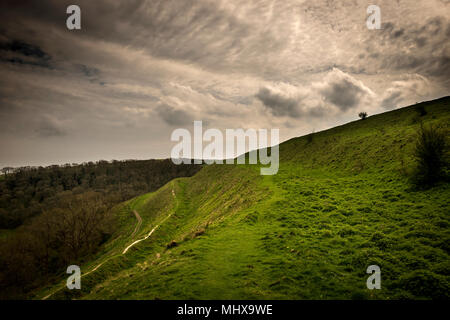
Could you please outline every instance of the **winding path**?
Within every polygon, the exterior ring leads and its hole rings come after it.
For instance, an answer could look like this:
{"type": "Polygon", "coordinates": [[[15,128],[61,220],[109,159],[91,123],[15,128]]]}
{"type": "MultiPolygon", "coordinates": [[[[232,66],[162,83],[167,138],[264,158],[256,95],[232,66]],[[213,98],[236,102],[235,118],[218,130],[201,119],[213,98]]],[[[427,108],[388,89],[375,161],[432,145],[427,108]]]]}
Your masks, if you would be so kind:
{"type": "MultiPolygon", "coordinates": [[[[173,214],[171,212],[167,217],[162,220],[160,224],[156,225],[145,237],[135,241],[128,246],[123,250],[122,254],[125,254],[131,247],[140,242],[145,240],[150,237],[155,230],[173,214]]],[[[140,217],[138,213],[134,209],[134,212],[137,218],[140,219],[140,217]]],[[[175,198],[175,194],[173,188],[172,190],[172,194],[175,198]]],[[[142,223],[142,220],[141,221],[142,223]]]]}
{"type": "Polygon", "coordinates": [[[134,236],[139,229],[142,223],[142,219],[139,214],[136,210],[133,210],[133,212],[135,216],[138,221],[138,222],[132,234],[131,233],[131,237],[135,237],[134,236]]]}
{"type": "MultiPolygon", "coordinates": [[[[171,213],[163,219],[160,223],[161,224],[156,225],[145,237],[135,241],[128,246],[123,250],[122,255],[126,253],[131,247],[140,242],[145,240],[151,236],[154,231],[172,215],[172,213],[171,213]]],[[[136,210],[132,210],[138,222],[132,234],[131,233],[131,238],[134,236],[139,229],[142,223],[142,219],[139,214],[136,210]]],[[[108,258],[99,264],[87,273],[81,275],[81,277],[85,276],[95,271],[105,263],[114,257],[114,256],[108,258]]],[[[62,288],[60,288],[55,291],[42,298],[41,300],[45,300],[47,299],[55,293],[59,291],[62,288]]],[[[174,198],[176,197],[174,190],[173,188],[171,191],[174,198]]]]}

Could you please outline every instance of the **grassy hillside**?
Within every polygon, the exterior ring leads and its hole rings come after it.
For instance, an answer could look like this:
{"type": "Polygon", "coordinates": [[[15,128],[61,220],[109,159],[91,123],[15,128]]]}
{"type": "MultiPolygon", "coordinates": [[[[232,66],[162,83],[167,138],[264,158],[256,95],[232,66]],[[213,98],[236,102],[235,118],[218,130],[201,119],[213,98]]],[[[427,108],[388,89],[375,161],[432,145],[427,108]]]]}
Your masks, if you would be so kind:
{"type": "Polygon", "coordinates": [[[34,298],[40,299],[50,294],[49,299],[79,298],[86,299],[261,299],[450,298],[450,216],[450,185],[442,183],[428,190],[415,190],[408,181],[408,174],[413,167],[412,150],[419,123],[435,124],[448,128],[450,124],[450,98],[437,100],[381,114],[308,136],[292,139],[280,145],[280,170],[276,176],[259,176],[259,166],[243,165],[214,165],[205,167],[193,177],[173,180],[157,191],[120,204],[115,210],[122,227],[104,246],[97,258],[82,266],[82,290],[64,290],[66,275],[61,273],[59,283],[35,293],[34,298]],[[382,290],[366,289],[366,268],[373,263],[381,267],[382,290]],[[143,221],[138,232],[132,237],[136,224],[133,209],[139,213],[143,221]],[[144,237],[153,229],[153,233],[147,239],[136,244],[123,255],[123,249],[136,240],[144,237]],[[421,115],[420,106],[425,107],[427,115],[421,115]]]}

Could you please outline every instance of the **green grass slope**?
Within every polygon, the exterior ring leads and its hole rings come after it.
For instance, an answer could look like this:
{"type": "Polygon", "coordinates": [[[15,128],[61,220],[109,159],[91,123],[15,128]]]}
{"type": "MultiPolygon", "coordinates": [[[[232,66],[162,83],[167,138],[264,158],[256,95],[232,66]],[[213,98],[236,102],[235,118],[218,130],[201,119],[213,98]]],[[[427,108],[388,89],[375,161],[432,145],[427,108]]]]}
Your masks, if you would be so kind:
{"type": "Polygon", "coordinates": [[[280,170],[276,176],[259,176],[259,166],[243,165],[209,165],[192,177],[173,180],[156,192],[140,196],[116,207],[121,228],[92,261],[82,266],[82,290],[68,290],[64,288],[66,275],[62,274],[60,283],[35,293],[34,298],[65,299],[350,299],[450,298],[450,220],[450,188],[446,182],[425,191],[413,190],[406,176],[414,165],[411,155],[418,123],[435,124],[448,128],[450,124],[450,98],[445,98],[421,104],[428,114],[420,116],[417,105],[373,116],[306,137],[294,138],[280,145],[280,170]],[[368,290],[366,268],[373,263],[381,267],[381,290],[368,290]],[[136,222],[132,210],[137,210],[143,219],[141,229],[131,238],[136,222]],[[145,237],[153,229],[153,234],[123,253],[124,248],[136,240],[145,237]]]}

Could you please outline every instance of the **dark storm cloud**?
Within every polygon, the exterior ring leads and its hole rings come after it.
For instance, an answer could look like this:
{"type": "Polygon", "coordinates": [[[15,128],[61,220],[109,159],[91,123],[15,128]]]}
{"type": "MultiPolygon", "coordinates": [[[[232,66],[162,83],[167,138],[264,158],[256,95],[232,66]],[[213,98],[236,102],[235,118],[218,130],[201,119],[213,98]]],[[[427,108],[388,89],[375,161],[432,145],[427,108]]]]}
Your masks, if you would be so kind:
{"type": "Polygon", "coordinates": [[[98,68],[92,67],[82,64],[77,64],[76,63],[75,68],[79,69],[81,72],[90,82],[95,83],[102,85],[102,86],[106,84],[106,82],[105,81],[101,81],[100,75],[101,73],[99,69],[98,68]]]}
{"type": "Polygon", "coordinates": [[[51,59],[49,55],[43,51],[37,46],[30,44],[18,40],[14,40],[9,42],[0,44],[0,50],[3,50],[17,52],[22,54],[26,56],[32,56],[37,57],[37,58],[46,60],[51,59]]]}
{"type": "Polygon", "coordinates": [[[398,90],[399,91],[394,91],[382,100],[381,105],[383,108],[388,109],[392,109],[398,105],[398,103],[402,101],[403,100],[402,96],[402,92],[398,90]]]}
{"type": "Polygon", "coordinates": [[[344,80],[344,82],[332,84],[330,87],[322,91],[323,96],[329,101],[338,107],[342,110],[345,111],[356,106],[359,102],[359,97],[362,91],[357,87],[351,83],[344,80]]]}
{"type": "MultiPolygon", "coordinates": [[[[77,32],[84,37],[98,41],[105,41],[142,50],[155,57],[166,58],[198,64],[205,68],[227,72],[231,69],[255,71],[256,66],[264,60],[259,54],[268,49],[273,54],[285,48],[288,43],[285,37],[280,36],[274,26],[268,25],[262,30],[257,30],[245,19],[239,19],[231,12],[222,8],[215,1],[175,0],[89,1],[80,0],[76,3],[81,7],[82,17],[82,28],[77,32]]],[[[10,13],[2,17],[8,24],[14,25],[14,18],[19,17],[23,20],[45,22],[45,29],[67,32],[64,19],[66,7],[73,2],[63,1],[44,0],[25,6],[9,1],[0,6],[0,10],[10,13]]],[[[268,64],[265,68],[274,72],[274,66],[268,64]]]]}
{"type": "Polygon", "coordinates": [[[53,137],[61,137],[66,135],[67,134],[63,127],[59,124],[56,120],[49,117],[44,117],[40,122],[38,127],[37,127],[35,131],[39,136],[44,138],[53,137]]]}
{"type": "Polygon", "coordinates": [[[293,98],[285,97],[280,94],[273,92],[267,88],[261,88],[255,96],[270,110],[272,114],[276,116],[280,116],[299,117],[300,113],[298,107],[299,101],[293,98]]]}
{"type": "Polygon", "coordinates": [[[331,111],[329,107],[322,105],[317,105],[307,111],[307,115],[313,118],[325,118],[330,114],[332,114],[332,109],[331,111]]]}
{"type": "MultiPolygon", "coordinates": [[[[446,18],[439,16],[428,19],[421,24],[420,22],[416,21],[412,24],[406,28],[404,27],[396,27],[394,23],[390,22],[384,23],[382,29],[384,38],[394,41],[398,39],[402,39],[404,41],[411,41],[415,42],[419,38],[423,36],[430,37],[438,36],[444,32],[446,28],[449,24],[446,18]]],[[[441,39],[437,39],[435,40],[441,41],[441,39]]]]}
{"type": "Polygon", "coordinates": [[[85,76],[89,78],[95,77],[95,78],[99,76],[100,72],[99,69],[95,68],[96,67],[91,67],[81,64],[79,64],[78,67],[85,76]]]}
{"type": "Polygon", "coordinates": [[[385,23],[381,32],[382,38],[381,46],[377,47],[369,45],[368,50],[372,55],[376,53],[383,69],[386,69],[419,73],[423,75],[440,78],[443,83],[448,83],[450,80],[450,75],[449,37],[450,23],[448,19],[441,16],[437,16],[423,21],[415,21],[407,27],[396,27],[394,23],[390,22],[385,23]]]}
{"type": "MultiPolygon", "coordinates": [[[[230,21],[218,11],[215,5],[200,5],[194,1],[179,1],[155,0],[150,2],[142,1],[79,1],[78,5],[82,8],[82,28],[79,32],[86,36],[95,39],[133,46],[146,50],[153,55],[192,61],[202,60],[213,57],[208,50],[209,46],[220,39],[214,37],[221,25],[226,25],[231,33],[245,33],[237,23],[230,21]],[[196,32],[202,30],[201,34],[196,32]]],[[[8,4],[10,14],[15,12],[20,16],[45,21],[49,27],[64,30],[66,25],[61,22],[61,15],[55,15],[56,12],[65,12],[68,3],[47,0],[27,6],[8,4]]]]}
{"type": "Polygon", "coordinates": [[[337,69],[333,69],[324,83],[314,84],[313,88],[297,88],[304,93],[293,94],[289,95],[285,93],[272,90],[268,88],[261,88],[255,96],[270,111],[273,116],[282,117],[289,117],[293,119],[306,118],[310,118],[319,119],[328,117],[333,114],[342,113],[350,109],[360,105],[364,98],[369,94],[365,88],[358,86],[358,83],[353,83],[350,79],[346,79],[347,75],[337,69]],[[331,107],[319,100],[314,101],[319,95],[323,100],[331,103],[336,107],[331,107]]]}
{"type": "Polygon", "coordinates": [[[168,124],[172,126],[184,126],[190,124],[193,120],[192,116],[183,110],[181,109],[177,109],[165,103],[160,103],[156,109],[156,111],[160,118],[168,124]]]}
{"type": "Polygon", "coordinates": [[[320,91],[324,98],[336,106],[342,111],[346,111],[358,105],[365,93],[360,87],[353,83],[349,80],[344,78],[345,79],[338,79],[330,83],[320,91]]]}
{"type": "Polygon", "coordinates": [[[0,56],[2,61],[17,64],[31,65],[44,67],[51,68],[50,64],[51,56],[45,52],[38,46],[24,42],[20,40],[13,40],[1,43],[0,44],[0,56]]]}
{"type": "Polygon", "coordinates": [[[450,55],[444,55],[439,57],[433,58],[431,58],[429,63],[428,65],[430,69],[427,73],[428,74],[432,76],[438,77],[445,78],[447,84],[450,80],[450,55]]]}

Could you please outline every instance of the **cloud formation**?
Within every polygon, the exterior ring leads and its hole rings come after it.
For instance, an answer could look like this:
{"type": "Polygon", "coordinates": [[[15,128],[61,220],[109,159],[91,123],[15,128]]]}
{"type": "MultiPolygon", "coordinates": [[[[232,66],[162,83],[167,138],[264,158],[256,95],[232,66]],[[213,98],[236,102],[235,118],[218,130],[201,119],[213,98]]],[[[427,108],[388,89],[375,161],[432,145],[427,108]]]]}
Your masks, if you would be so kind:
{"type": "Polygon", "coordinates": [[[78,1],[82,16],[81,30],[68,31],[65,24],[66,8],[72,2],[49,0],[22,2],[7,0],[0,2],[0,143],[0,166],[77,162],[100,159],[169,157],[171,147],[170,134],[174,127],[191,128],[193,120],[201,120],[216,128],[280,128],[281,139],[286,139],[333,126],[355,119],[359,110],[372,114],[416,102],[447,95],[450,87],[449,68],[450,5],[444,1],[378,1],[382,14],[382,30],[367,30],[365,23],[367,2],[360,0],[349,2],[326,1],[216,0],[156,0],[78,1]]]}
{"type": "Polygon", "coordinates": [[[359,106],[366,98],[374,95],[372,91],[368,88],[360,81],[358,81],[354,78],[336,68],[327,75],[323,84],[319,85],[319,93],[323,96],[325,100],[331,103],[339,109],[344,112],[359,106]]]}
{"type": "Polygon", "coordinates": [[[55,119],[51,117],[47,116],[42,118],[40,122],[38,128],[37,126],[36,132],[39,136],[44,137],[61,137],[66,135],[66,132],[62,124],[61,124],[55,119]]]}
{"type": "Polygon", "coordinates": [[[51,58],[46,52],[42,51],[40,47],[27,43],[23,42],[19,40],[14,40],[6,42],[0,42],[0,50],[2,58],[1,60],[5,62],[16,64],[26,64],[48,68],[51,68],[50,63],[51,58]]]}
{"type": "Polygon", "coordinates": [[[261,88],[255,96],[268,108],[273,116],[297,118],[318,118],[327,117],[338,114],[342,114],[355,109],[375,103],[375,94],[360,81],[336,68],[334,68],[324,75],[321,81],[311,83],[309,86],[294,86],[287,84],[278,84],[277,86],[261,88]]]}
{"type": "Polygon", "coordinates": [[[281,116],[298,117],[300,116],[300,112],[298,108],[299,101],[293,98],[289,97],[285,97],[281,94],[274,92],[267,88],[261,88],[256,96],[271,112],[275,116],[281,116]]]}
{"type": "Polygon", "coordinates": [[[177,109],[165,103],[160,103],[156,109],[157,114],[161,117],[161,119],[171,126],[189,126],[193,120],[192,116],[188,113],[181,109],[177,109]]]}

